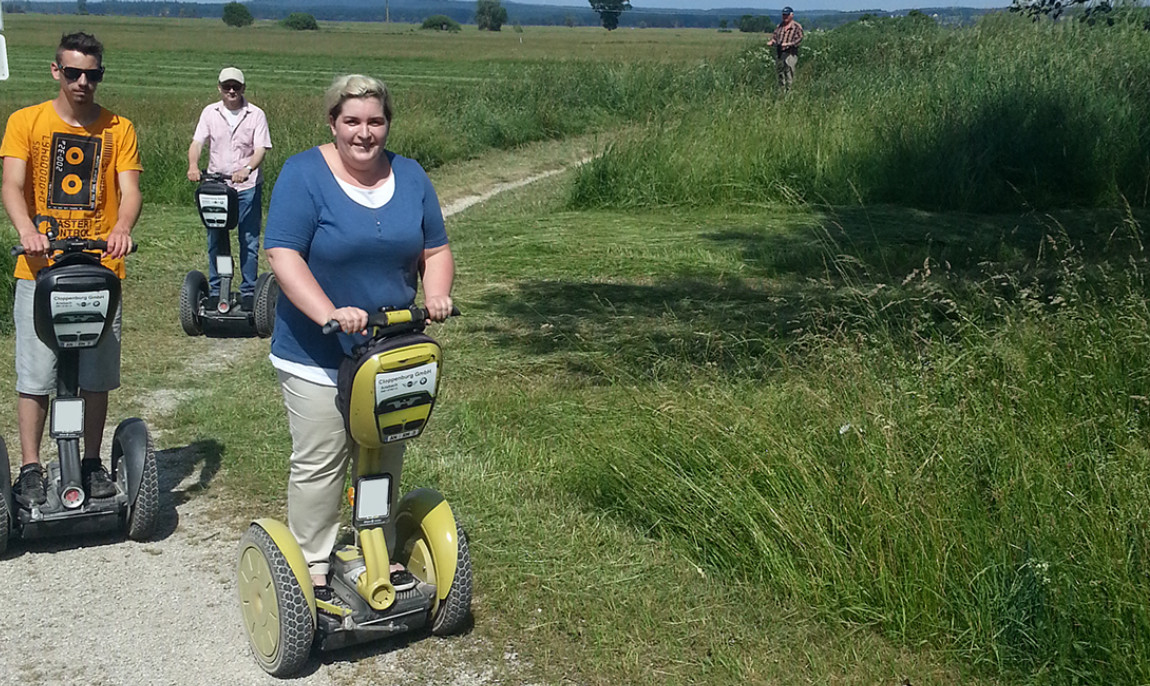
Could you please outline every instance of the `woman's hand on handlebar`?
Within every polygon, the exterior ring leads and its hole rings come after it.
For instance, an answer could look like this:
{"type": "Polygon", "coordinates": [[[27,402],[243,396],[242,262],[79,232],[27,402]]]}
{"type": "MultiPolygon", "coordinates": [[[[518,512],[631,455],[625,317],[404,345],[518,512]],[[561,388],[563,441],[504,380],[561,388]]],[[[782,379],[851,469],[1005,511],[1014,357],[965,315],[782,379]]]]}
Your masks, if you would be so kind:
{"type": "Polygon", "coordinates": [[[368,314],[365,310],[354,307],[343,307],[335,310],[328,316],[327,320],[338,322],[341,330],[346,333],[357,333],[366,334],[368,314]]]}
{"type": "Polygon", "coordinates": [[[187,177],[189,181],[197,183],[201,181],[201,171],[197,168],[189,168],[187,172],[187,177]]]}
{"type": "Polygon", "coordinates": [[[104,255],[115,259],[121,258],[132,252],[133,242],[128,231],[114,229],[108,236],[106,240],[107,246],[104,251],[104,255]]]}
{"type": "Polygon", "coordinates": [[[448,295],[432,296],[426,297],[424,308],[430,321],[443,322],[452,314],[454,308],[452,298],[448,295]]]}

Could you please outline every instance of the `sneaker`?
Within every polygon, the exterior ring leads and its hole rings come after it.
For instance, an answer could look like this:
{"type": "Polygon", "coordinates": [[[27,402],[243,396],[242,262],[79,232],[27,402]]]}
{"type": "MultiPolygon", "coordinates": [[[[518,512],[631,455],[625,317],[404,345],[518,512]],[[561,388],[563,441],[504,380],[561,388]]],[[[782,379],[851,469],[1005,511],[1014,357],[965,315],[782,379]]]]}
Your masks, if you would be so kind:
{"type": "Polygon", "coordinates": [[[29,464],[22,467],[13,488],[13,492],[17,501],[25,507],[30,508],[35,505],[46,503],[46,485],[43,470],[39,464],[29,464]]]}
{"type": "Polygon", "coordinates": [[[241,299],[241,306],[243,310],[248,312],[252,312],[254,307],[254,295],[243,295],[241,299]]]}
{"type": "Polygon", "coordinates": [[[81,467],[82,483],[84,488],[90,498],[96,499],[113,497],[116,493],[116,488],[108,472],[99,461],[94,460],[90,461],[84,460],[81,467]]]}
{"type": "Polygon", "coordinates": [[[390,580],[397,592],[409,590],[415,587],[418,579],[411,573],[405,569],[390,572],[390,580]]]}

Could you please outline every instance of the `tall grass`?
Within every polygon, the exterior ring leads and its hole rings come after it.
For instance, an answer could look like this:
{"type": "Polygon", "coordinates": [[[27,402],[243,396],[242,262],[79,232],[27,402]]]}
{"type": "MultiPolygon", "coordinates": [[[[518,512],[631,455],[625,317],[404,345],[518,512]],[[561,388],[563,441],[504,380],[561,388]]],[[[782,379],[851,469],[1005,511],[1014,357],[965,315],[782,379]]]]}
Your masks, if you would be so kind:
{"type": "MultiPolygon", "coordinates": [[[[954,261],[936,259],[946,244],[876,236],[873,245],[844,246],[842,234],[820,230],[825,273],[791,294],[773,344],[761,336],[778,291],[765,291],[741,328],[727,313],[677,310],[700,346],[663,346],[658,364],[679,372],[644,381],[653,358],[632,359],[623,344],[617,356],[599,358],[600,374],[636,389],[630,407],[588,405],[560,452],[593,442],[570,477],[573,490],[706,563],[846,622],[869,625],[911,644],[926,643],[957,651],[978,665],[1040,683],[1146,683],[1150,673],[1150,451],[1145,440],[1150,427],[1150,313],[1141,227],[1131,218],[1072,240],[1053,222],[1043,234],[991,238],[954,261]]],[[[604,325],[603,337],[625,329],[625,317],[604,325]]],[[[797,262],[813,268],[818,258],[809,253],[797,262]]]]}
{"type": "MultiPolygon", "coordinates": [[[[646,136],[618,146],[583,171],[572,200],[575,207],[611,206],[712,205],[788,201],[891,203],[934,209],[992,211],[1069,206],[1116,206],[1124,199],[1141,207],[1150,202],[1150,121],[1144,115],[1150,104],[1150,33],[1137,26],[1091,27],[1071,22],[1050,25],[998,14],[968,29],[947,30],[910,18],[853,24],[808,38],[799,65],[799,81],[790,97],[765,100],[742,89],[690,112],[661,119],[646,136]]],[[[773,66],[766,49],[752,48],[725,67],[745,83],[771,91],[773,66]]]]}

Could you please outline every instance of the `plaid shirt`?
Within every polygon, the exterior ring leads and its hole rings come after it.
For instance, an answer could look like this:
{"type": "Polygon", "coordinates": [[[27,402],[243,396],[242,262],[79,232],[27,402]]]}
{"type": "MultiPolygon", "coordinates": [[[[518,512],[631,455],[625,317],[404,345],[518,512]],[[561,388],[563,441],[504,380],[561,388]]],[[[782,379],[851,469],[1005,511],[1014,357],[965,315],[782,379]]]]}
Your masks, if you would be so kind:
{"type": "Polygon", "coordinates": [[[784,25],[779,25],[772,34],[772,39],[779,54],[786,52],[792,52],[797,54],[798,47],[803,38],[803,30],[800,24],[792,19],[790,22],[784,25]]]}

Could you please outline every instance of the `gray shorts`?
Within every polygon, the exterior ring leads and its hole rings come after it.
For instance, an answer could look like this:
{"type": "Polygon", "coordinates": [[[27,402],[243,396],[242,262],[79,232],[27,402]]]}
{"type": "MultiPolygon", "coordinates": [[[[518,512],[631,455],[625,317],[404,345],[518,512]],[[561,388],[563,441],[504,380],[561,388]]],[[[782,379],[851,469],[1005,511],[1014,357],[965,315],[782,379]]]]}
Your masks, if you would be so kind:
{"type": "MultiPolygon", "coordinates": [[[[16,334],[15,349],[15,363],[17,375],[16,388],[18,393],[37,396],[46,396],[55,393],[57,389],[56,368],[57,364],[56,354],[36,336],[33,317],[33,306],[35,282],[27,279],[16,279],[13,316],[16,334]]],[[[108,392],[120,386],[121,321],[122,308],[118,306],[111,329],[97,347],[79,350],[79,384],[81,389],[96,392],[108,392]]]]}

